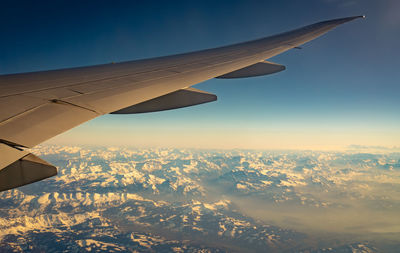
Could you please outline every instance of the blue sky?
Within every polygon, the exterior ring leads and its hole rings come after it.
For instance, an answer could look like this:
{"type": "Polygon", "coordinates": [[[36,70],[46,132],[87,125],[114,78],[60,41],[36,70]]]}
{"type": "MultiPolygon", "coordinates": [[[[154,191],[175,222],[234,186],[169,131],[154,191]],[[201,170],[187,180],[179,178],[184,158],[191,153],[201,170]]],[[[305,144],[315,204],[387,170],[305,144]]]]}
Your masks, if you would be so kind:
{"type": "Polygon", "coordinates": [[[53,1],[49,2],[13,1],[2,3],[0,22],[2,34],[0,56],[0,73],[4,74],[90,65],[153,57],[215,47],[271,35],[327,19],[365,14],[368,18],[343,25],[328,34],[305,45],[302,50],[292,50],[269,60],[285,65],[288,70],[271,76],[233,80],[211,80],[195,86],[218,95],[218,102],[178,110],[140,115],[107,115],[96,119],[51,140],[52,143],[63,143],[148,146],[244,148],[302,148],[331,149],[342,148],[350,144],[396,146],[400,143],[400,104],[399,65],[400,17],[398,13],[400,2],[395,0],[374,1],[370,0],[311,0],[307,1],[84,1],[53,1]]]}

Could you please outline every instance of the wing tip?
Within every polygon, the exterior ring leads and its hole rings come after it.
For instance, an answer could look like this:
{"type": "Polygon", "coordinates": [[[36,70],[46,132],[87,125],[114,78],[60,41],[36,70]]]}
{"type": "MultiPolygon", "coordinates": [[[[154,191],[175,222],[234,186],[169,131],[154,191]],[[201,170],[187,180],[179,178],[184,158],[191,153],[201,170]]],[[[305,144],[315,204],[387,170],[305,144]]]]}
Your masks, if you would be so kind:
{"type": "Polygon", "coordinates": [[[365,19],[366,17],[366,15],[360,15],[351,17],[350,18],[356,19],[360,18],[365,19]]]}
{"type": "Polygon", "coordinates": [[[367,17],[364,15],[360,15],[356,16],[352,16],[338,19],[336,20],[338,21],[341,23],[343,23],[355,20],[356,19],[364,19],[367,17]],[[341,20],[342,22],[340,22],[341,20]]]}
{"type": "Polygon", "coordinates": [[[340,19],[343,20],[345,22],[351,21],[357,19],[365,19],[366,17],[366,15],[360,15],[356,16],[352,16],[340,19]]]}
{"type": "Polygon", "coordinates": [[[349,22],[360,18],[364,19],[367,17],[364,15],[359,15],[357,16],[353,16],[341,18],[333,19],[320,22],[315,24],[316,25],[330,25],[337,26],[341,24],[349,22]]]}

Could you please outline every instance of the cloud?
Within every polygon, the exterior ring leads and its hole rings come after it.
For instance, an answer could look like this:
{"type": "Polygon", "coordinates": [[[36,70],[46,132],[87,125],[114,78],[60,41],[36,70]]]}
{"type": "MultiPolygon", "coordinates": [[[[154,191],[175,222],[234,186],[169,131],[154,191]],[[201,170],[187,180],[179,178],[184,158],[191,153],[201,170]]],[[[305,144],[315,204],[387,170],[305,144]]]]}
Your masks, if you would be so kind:
{"type": "Polygon", "coordinates": [[[386,146],[368,145],[358,145],[352,144],[354,145],[348,145],[347,148],[350,151],[371,151],[390,152],[398,152],[400,151],[400,147],[394,146],[388,147],[390,146],[386,146]]]}

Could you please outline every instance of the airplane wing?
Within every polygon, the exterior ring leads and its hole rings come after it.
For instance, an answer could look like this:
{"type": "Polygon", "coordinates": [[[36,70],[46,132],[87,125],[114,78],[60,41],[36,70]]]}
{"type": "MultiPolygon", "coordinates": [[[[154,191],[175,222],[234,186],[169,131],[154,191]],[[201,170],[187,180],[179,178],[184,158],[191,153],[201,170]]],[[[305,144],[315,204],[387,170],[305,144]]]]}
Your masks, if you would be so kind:
{"type": "Polygon", "coordinates": [[[7,75],[0,76],[0,191],[10,189],[46,178],[57,174],[56,168],[26,150],[76,126],[101,115],[111,113],[120,114],[141,113],[172,109],[214,101],[217,97],[212,94],[191,88],[191,86],[212,78],[239,78],[271,74],[285,69],[285,67],[265,60],[316,38],[341,24],[365,16],[357,16],[321,22],[269,37],[223,47],[176,55],[143,60],[67,69],[7,75]]]}

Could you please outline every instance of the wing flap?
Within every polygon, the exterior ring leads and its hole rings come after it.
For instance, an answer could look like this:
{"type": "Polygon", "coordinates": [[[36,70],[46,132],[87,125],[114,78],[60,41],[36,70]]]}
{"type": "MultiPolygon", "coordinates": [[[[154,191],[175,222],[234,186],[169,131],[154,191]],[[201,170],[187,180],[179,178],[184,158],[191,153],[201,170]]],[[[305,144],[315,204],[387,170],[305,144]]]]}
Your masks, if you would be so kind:
{"type": "Polygon", "coordinates": [[[263,61],[235,71],[216,77],[217,78],[225,79],[238,78],[242,78],[260,76],[267,75],[275,73],[282,71],[286,69],[286,67],[282,65],[266,61],[263,61]]]}
{"type": "Polygon", "coordinates": [[[186,88],[153,99],[134,105],[130,106],[111,113],[114,114],[131,114],[151,112],[161,111],[174,109],[186,107],[206,103],[211,102],[217,100],[217,96],[213,94],[196,89],[192,88],[186,88]]]}

